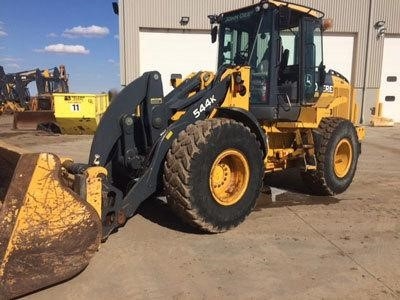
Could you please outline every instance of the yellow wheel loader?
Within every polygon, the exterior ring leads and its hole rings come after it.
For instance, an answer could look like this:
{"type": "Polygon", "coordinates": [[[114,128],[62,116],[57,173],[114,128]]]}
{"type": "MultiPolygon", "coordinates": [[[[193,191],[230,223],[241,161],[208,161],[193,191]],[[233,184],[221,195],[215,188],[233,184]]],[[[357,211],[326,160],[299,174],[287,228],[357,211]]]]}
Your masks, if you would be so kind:
{"type": "Polygon", "coordinates": [[[266,172],[274,172],[296,167],[301,173],[305,183],[315,194],[330,195],[344,192],[352,182],[361,150],[360,142],[364,136],[363,128],[357,125],[357,108],[351,86],[345,77],[333,70],[326,71],[322,60],[322,34],[331,22],[324,20],[322,12],[311,8],[284,2],[270,0],[237,10],[210,16],[212,41],[219,40],[218,67],[216,73],[203,71],[191,74],[183,79],[178,76],[171,78],[175,90],[164,96],[160,74],[156,71],[145,73],[127,86],[115,97],[102,118],[94,137],[88,163],[81,164],[46,153],[31,154],[3,145],[0,152],[1,166],[1,194],[3,201],[0,217],[1,226],[0,239],[0,288],[5,297],[15,297],[69,278],[83,269],[99,246],[100,240],[104,240],[134,214],[140,204],[151,196],[165,195],[170,206],[185,222],[207,232],[223,232],[240,224],[254,207],[266,172]]]}
{"type": "Polygon", "coordinates": [[[41,70],[39,69],[10,74],[16,78],[20,78],[19,82],[16,86],[18,90],[23,90],[27,96],[29,103],[26,104],[28,110],[14,112],[13,125],[13,129],[44,129],[50,131],[52,128],[55,133],[60,133],[60,128],[57,128],[54,109],[54,98],[57,93],[69,93],[68,76],[64,65],[50,69],[41,70]],[[36,83],[37,91],[37,95],[34,97],[29,97],[29,92],[27,85],[33,81],[36,83]]]}

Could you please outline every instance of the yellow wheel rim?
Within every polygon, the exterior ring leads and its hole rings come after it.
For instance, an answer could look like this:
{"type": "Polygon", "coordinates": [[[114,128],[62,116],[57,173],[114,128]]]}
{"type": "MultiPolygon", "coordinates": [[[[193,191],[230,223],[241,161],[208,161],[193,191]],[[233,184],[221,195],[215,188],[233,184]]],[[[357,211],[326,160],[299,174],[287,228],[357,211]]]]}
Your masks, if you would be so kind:
{"type": "Polygon", "coordinates": [[[248,161],[240,151],[232,149],[227,149],[218,155],[212,166],[210,174],[209,183],[211,192],[215,200],[220,204],[226,206],[233,205],[241,199],[247,188],[249,182],[250,174],[248,161]]]}
{"type": "Polygon", "coordinates": [[[342,178],[346,176],[347,175],[351,165],[353,153],[352,147],[350,141],[347,139],[342,139],[338,144],[336,147],[334,157],[334,171],[337,177],[342,178]]]}

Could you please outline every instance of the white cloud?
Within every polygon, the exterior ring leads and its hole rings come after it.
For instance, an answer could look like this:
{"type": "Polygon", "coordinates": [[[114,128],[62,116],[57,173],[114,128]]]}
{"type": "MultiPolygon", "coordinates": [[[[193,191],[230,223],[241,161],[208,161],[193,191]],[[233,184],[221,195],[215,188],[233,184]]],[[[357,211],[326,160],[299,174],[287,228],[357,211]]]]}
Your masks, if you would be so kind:
{"type": "Polygon", "coordinates": [[[89,54],[90,52],[88,48],[87,50],[84,46],[80,45],[73,45],[57,44],[54,44],[46,46],[45,47],[44,49],[36,50],[38,52],[61,53],[80,54],[89,54]]]}
{"type": "Polygon", "coordinates": [[[4,29],[3,24],[4,26],[4,22],[0,21],[0,37],[3,37],[8,36],[8,35],[4,29]]]}
{"type": "Polygon", "coordinates": [[[95,25],[93,25],[88,27],[78,26],[74,27],[70,29],[66,29],[63,33],[62,36],[70,38],[81,37],[103,37],[109,34],[109,29],[106,27],[102,27],[95,25]]]}
{"type": "MultiPolygon", "coordinates": [[[[21,69],[21,65],[20,64],[23,60],[20,58],[10,56],[6,56],[4,57],[0,57],[0,64],[5,66],[6,72],[11,72],[16,71],[21,69]]],[[[5,48],[4,46],[3,48],[5,48]]]]}
{"type": "Polygon", "coordinates": [[[22,68],[21,67],[19,64],[15,63],[10,63],[5,65],[6,69],[14,69],[18,70],[22,68]]]}
{"type": "Polygon", "coordinates": [[[47,37],[54,38],[59,36],[55,33],[50,33],[45,36],[47,37]]]}
{"type": "Polygon", "coordinates": [[[14,63],[22,61],[22,59],[20,58],[11,57],[7,56],[9,57],[2,57],[0,58],[0,62],[7,63],[14,63]]]}
{"type": "Polygon", "coordinates": [[[115,39],[119,40],[119,36],[120,35],[116,34],[114,36],[115,39]]]}
{"type": "Polygon", "coordinates": [[[119,62],[118,62],[113,59],[109,59],[106,61],[114,66],[119,66],[119,62]]]}

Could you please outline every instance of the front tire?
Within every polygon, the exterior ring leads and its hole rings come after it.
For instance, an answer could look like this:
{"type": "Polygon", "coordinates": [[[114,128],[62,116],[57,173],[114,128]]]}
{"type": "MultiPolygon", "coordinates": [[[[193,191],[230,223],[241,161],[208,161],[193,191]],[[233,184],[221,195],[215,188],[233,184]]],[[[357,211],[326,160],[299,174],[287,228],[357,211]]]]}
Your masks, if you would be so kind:
{"type": "Polygon", "coordinates": [[[350,121],[340,118],[323,118],[318,129],[314,132],[315,152],[317,163],[317,170],[304,172],[301,173],[303,181],[313,194],[322,195],[334,195],[344,192],[352,182],[355,174],[358,158],[360,151],[360,147],[357,134],[354,126],[350,121]]]}
{"type": "Polygon", "coordinates": [[[207,232],[223,232],[241,223],[254,207],[260,191],[264,171],[263,164],[263,155],[256,137],[247,127],[242,124],[230,119],[215,118],[197,122],[193,125],[189,125],[186,130],[182,131],[174,142],[166,157],[164,169],[164,183],[168,202],[176,213],[186,222],[207,232]]]}

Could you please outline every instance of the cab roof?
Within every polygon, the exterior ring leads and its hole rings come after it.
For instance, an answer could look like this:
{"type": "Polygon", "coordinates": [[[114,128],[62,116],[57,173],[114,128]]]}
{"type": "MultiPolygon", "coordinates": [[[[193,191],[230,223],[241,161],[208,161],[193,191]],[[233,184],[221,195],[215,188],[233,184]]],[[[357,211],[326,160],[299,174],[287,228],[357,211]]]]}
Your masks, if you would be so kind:
{"type": "Polygon", "coordinates": [[[268,0],[266,1],[262,1],[260,2],[265,2],[273,4],[277,6],[285,6],[296,11],[298,11],[312,16],[318,18],[323,18],[325,14],[322,12],[316,9],[310,7],[292,3],[283,1],[272,0],[268,0]]]}
{"type": "Polygon", "coordinates": [[[244,9],[251,7],[255,7],[263,4],[266,3],[274,5],[278,7],[286,7],[290,9],[319,19],[323,18],[325,14],[323,12],[313,8],[306,6],[292,3],[283,1],[273,0],[261,0],[259,3],[238,9],[227,12],[225,13],[230,13],[243,10],[244,9]]]}

